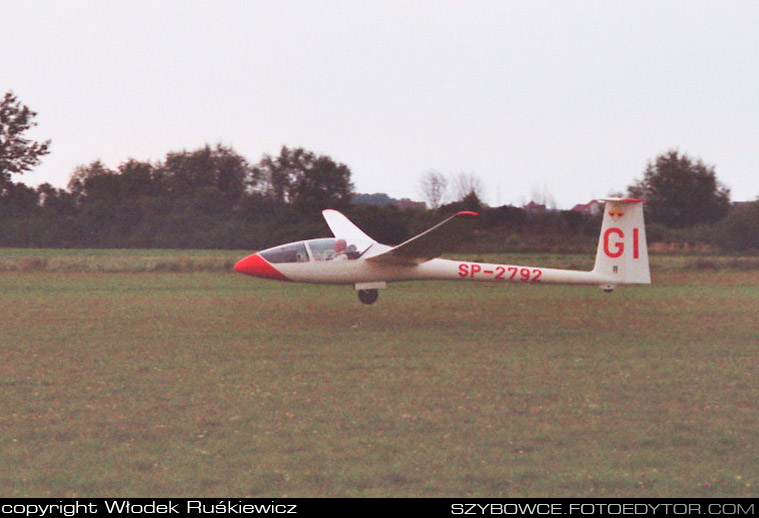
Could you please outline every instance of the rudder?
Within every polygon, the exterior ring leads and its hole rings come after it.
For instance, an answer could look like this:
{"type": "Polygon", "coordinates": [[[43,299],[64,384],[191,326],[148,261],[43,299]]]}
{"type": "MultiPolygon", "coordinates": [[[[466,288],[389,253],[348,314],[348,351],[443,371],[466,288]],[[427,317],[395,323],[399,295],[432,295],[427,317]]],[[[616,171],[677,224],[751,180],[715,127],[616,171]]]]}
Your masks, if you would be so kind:
{"type": "Polygon", "coordinates": [[[601,231],[593,272],[620,279],[613,284],[651,284],[650,272],[643,212],[643,200],[626,198],[601,200],[606,202],[601,231]]]}

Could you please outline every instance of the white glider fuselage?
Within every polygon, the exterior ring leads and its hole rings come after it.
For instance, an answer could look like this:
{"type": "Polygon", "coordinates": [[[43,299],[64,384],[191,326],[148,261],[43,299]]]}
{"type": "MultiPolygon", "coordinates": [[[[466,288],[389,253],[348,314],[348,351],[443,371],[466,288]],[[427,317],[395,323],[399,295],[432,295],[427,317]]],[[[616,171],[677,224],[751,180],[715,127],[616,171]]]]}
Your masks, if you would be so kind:
{"type": "Polygon", "coordinates": [[[236,263],[235,271],[257,277],[287,281],[320,284],[353,284],[363,303],[371,304],[377,299],[377,291],[390,282],[420,280],[459,280],[502,283],[517,282],[532,284],[574,284],[597,285],[608,291],[621,284],[650,284],[650,274],[641,199],[614,199],[606,201],[594,267],[591,271],[581,271],[518,265],[485,263],[438,258],[458,237],[464,234],[478,214],[470,212],[459,212],[439,224],[395,247],[380,244],[368,236],[339,212],[332,210],[322,211],[335,237],[314,239],[286,244],[249,255],[236,263]]]}
{"type": "Polygon", "coordinates": [[[392,282],[418,280],[458,280],[492,282],[515,282],[553,284],[582,284],[599,285],[615,283],[615,277],[608,275],[603,275],[592,271],[588,272],[527,266],[460,261],[437,258],[418,264],[393,264],[373,262],[362,258],[353,260],[279,264],[275,268],[289,281],[320,284],[359,284],[377,282],[392,282]]]}

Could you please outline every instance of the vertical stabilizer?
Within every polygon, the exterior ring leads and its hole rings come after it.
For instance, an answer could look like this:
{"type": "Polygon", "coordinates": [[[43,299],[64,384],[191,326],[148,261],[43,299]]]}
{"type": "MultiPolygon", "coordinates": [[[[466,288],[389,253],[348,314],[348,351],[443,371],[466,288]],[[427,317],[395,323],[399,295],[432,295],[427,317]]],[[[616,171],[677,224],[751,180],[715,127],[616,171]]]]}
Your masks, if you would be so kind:
{"type": "Polygon", "coordinates": [[[595,264],[593,272],[619,279],[615,284],[647,284],[651,283],[643,211],[643,200],[626,198],[602,200],[606,202],[595,264]]]}

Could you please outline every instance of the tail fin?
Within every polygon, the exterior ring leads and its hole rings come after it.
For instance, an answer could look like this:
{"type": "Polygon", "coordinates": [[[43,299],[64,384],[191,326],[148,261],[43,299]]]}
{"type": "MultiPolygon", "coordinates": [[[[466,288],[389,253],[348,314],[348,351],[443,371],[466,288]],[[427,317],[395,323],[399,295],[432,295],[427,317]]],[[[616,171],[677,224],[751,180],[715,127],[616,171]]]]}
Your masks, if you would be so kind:
{"type": "MultiPolygon", "coordinates": [[[[614,284],[647,284],[651,282],[645,229],[643,213],[643,200],[626,198],[602,200],[606,202],[598,248],[593,272],[620,279],[614,284]]],[[[608,290],[614,287],[608,286],[608,290]]]]}

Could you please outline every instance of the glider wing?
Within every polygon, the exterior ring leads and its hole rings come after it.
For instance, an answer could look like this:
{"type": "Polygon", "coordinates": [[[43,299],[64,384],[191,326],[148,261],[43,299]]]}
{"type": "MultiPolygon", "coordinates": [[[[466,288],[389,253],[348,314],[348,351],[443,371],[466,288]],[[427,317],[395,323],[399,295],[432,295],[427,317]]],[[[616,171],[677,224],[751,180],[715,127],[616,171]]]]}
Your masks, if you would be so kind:
{"type": "Polygon", "coordinates": [[[479,215],[475,212],[464,211],[453,215],[437,225],[397,246],[366,259],[368,261],[395,264],[419,264],[439,256],[446,251],[450,250],[451,246],[467,233],[466,232],[472,228],[474,219],[479,215]]]}
{"type": "Polygon", "coordinates": [[[374,243],[376,241],[366,234],[346,217],[341,213],[332,209],[324,209],[322,213],[330,229],[335,237],[346,239],[351,239],[370,242],[374,243]]]}

